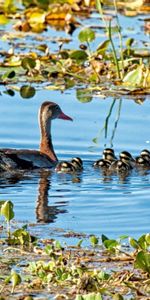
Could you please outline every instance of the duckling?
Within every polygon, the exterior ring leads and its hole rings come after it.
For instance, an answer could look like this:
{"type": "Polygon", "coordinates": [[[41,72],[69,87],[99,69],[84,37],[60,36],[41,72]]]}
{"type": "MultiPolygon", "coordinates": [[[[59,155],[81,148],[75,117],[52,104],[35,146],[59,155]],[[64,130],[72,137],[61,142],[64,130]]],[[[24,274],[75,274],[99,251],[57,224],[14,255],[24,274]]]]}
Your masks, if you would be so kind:
{"type": "Polygon", "coordinates": [[[111,165],[110,168],[110,170],[119,171],[119,172],[128,171],[132,169],[135,165],[135,161],[131,154],[127,151],[122,151],[119,156],[119,160],[114,161],[111,165]]]}
{"type": "Polygon", "coordinates": [[[75,167],[76,170],[82,170],[83,168],[83,163],[81,158],[80,157],[76,157],[71,160],[71,164],[75,167]]]}
{"type": "Polygon", "coordinates": [[[61,173],[72,173],[76,171],[75,167],[74,166],[71,162],[63,161],[61,162],[59,162],[56,167],[55,170],[56,172],[61,173]]]}
{"type": "Polygon", "coordinates": [[[138,166],[145,167],[150,167],[150,151],[146,149],[145,149],[141,151],[140,156],[136,157],[136,163],[138,166]]]}
{"type": "Polygon", "coordinates": [[[82,158],[76,157],[72,159],[71,162],[65,161],[59,162],[56,167],[55,170],[56,172],[61,173],[73,173],[83,169],[82,164],[83,166],[83,163],[81,159],[82,158]]]}
{"type": "Polygon", "coordinates": [[[95,167],[105,168],[109,168],[112,162],[113,162],[117,159],[115,155],[114,150],[111,148],[106,148],[103,150],[103,154],[102,156],[103,158],[96,161],[93,165],[95,167]]]}
{"type": "Polygon", "coordinates": [[[137,167],[150,167],[150,151],[146,149],[145,149],[141,151],[140,156],[136,157],[136,161],[137,167]]]}
{"type": "Polygon", "coordinates": [[[105,159],[111,162],[115,161],[116,159],[117,161],[117,156],[116,158],[115,153],[113,149],[111,148],[105,148],[103,151],[103,159],[105,159]]]}

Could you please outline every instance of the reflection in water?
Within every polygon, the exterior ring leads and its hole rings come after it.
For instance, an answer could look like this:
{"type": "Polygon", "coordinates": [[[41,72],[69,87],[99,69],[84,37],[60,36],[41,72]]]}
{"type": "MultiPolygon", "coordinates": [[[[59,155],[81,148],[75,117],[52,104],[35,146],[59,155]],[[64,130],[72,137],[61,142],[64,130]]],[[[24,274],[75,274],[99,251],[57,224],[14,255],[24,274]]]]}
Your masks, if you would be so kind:
{"type": "Polygon", "coordinates": [[[102,128],[98,134],[96,138],[93,139],[93,141],[97,143],[101,136],[104,131],[104,136],[106,141],[104,145],[105,148],[107,145],[107,141],[109,130],[109,124],[110,118],[112,114],[116,103],[118,104],[116,115],[116,120],[115,118],[114,126],[112,130],[112,132],[109,143],[110,147],[113,147],[113,142],[117,128],[120,117],[122,104],[122,99],[113,99],[104,122],[104,124],[102,128]]]}
{"type": "MultiPolygon", "coordinates": [[[[42,170],[40,173],[39,185],[38,192],[37,203],[36,210],[36,214],[37,222],[47,223],[51,223],[54,222],[57,217],[57,214],[61,213],[65,213],[68,211],[65,209],[61,209],[60,206],[62,205],[56,206],[58,207],[50,206],[48,204],[48,195],[50,187],[50,180],[49,175],[50,177],[50,171],[48,171],[42,170]]],[[[63,205],[67,203],[66,201],[63,201],[63,205]]]]}

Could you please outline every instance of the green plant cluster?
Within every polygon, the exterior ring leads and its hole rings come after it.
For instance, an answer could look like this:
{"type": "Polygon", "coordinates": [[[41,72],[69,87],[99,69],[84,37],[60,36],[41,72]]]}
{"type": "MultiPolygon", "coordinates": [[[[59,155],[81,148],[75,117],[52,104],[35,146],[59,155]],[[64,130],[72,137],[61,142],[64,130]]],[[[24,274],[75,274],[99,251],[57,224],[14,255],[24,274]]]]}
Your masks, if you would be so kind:
{"type": "MultiPolygon", "coordinates": [[[[14,217],[13,205],[11,201],[2,201],[0,212],[7,224],[6,229],[8,235],[4,241],[3,237],[3,252],[8,251],[14,253],[20,250],[20,258],[17,254],[17,266],[23,258],[23,252],[26,263],[24,267],[20,267],[20,272],[16,271],[16,266],[12,265],[12,270],[8,269],[8,273],[0,277],[1,292],[3,299],[10,293],[17,295],[17,292],[26,290],[27,294],[26,297],[30,297],[34,290],[34,294],[46,292],[50,289],[52,294],[57,295],[55,299],[95,300],[108,299],[126,299],[126,295],[130,292],[130,299],[135,299],[139,293],[145,297],[150,297],[150,291],[149,287],[150,279],[150,234],[143,235],[137,240],[131,237],[126,236],[122,236],[118,239],[110,239],[104,235],[99,238],[93,235],[89,238],[90,243],[89,247],[81,247],[85,239],[80,240],[76,247],[62,245],[58,240],[43,241],[43,247],[35,246],[35,241],[25,229],[18,229],[14,232],[10,231],[11,221],[14,217]]],[[[6,264],[6,258],[0,258],[0,264],[6,264]]]]}

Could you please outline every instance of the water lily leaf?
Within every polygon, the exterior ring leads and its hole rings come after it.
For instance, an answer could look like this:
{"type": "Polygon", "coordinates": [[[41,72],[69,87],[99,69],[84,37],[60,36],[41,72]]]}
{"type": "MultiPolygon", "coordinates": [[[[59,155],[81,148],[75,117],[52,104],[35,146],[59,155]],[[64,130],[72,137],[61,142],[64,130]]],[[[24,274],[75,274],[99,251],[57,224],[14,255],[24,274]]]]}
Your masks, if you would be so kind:
{"type": "Polygon", "coordinates": [[[5,201],[2,205],[0,210],[0,214],[3,215],[8,222],[12,219],[14,218],[13,203],[10,201],[5,201]]]}
{"type": "Polygon", "coordinates": [[[16,74],[14,70],[10,71],[8,71],[2,75],[2,80],[11,79],[14,77],[15,77],[16,74]]]}
{"type": "Polygon", "coordinates": [[[21,65],[24,69],[29,70],[34,69],[36,65],[36,61],[33,59],[29,57],[25,57],[25,59],[24,57],[21,63],[21,65]]]}
{"type": "Polygon", "coordinates": [[[142,84],[143,78],[143,69],[142,71],[143,66],[139,66],[134,70],[133,70],[126,74],[123,80],[123,81],[125,85],[138,86],[142,84]]]}
{"type": "Polygon", "coordinates": [[[94,40],[95,39],[95,35],[94,31],[89,28],[83,28],[85,29],[81,30],[78,36],[78,37],[80,41],[80,42],[85,43],[83,42],[88,42],[88,43],[94,40]]]}
{"type": "Polygon", "coordinates": [[[79,101],[83,103],[86,103],[92,101],[92,96],[93,98],[92,93],[92,92],[87,89],[77,89],[76,92],[76,96],[79,101]]]}
{"type": "Polygon", "coordinates": [[[76,51],[72,51],[71,55],[70,53],[70,58],[78,61],[83,61],[84,63],[85,59],[86,61],[88,56],[87,53],[85,51],[81,50],[74,50],[76,51]]]}
{"type": "Polygon", "coordinates": [[[141,251],[137,254],[135,262],[135,267],[137,267],[150,274],[150,253],[142,251],[141,251]]]}
{"type": "Polygon", "coordinates": [[[35,93],[36,92],[34,87],[27,85],[23,85],[25,86],[22,86],[20,90],[20,94],[22,98],[30,98],[34,97],[35,93]]]}

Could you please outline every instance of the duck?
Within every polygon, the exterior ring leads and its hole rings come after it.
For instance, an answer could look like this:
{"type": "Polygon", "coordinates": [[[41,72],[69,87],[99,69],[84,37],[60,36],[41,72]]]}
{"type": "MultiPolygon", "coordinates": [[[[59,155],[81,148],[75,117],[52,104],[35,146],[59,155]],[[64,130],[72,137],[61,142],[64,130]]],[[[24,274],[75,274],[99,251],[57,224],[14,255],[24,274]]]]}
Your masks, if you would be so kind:
{"type": "Polygon", "coordinates": [[[138,156],[135,158],[137,167],[150,167],[150,151],[146,149],[145,149],[141,151],[140,156],[138,156]]]}
{"type": "Polygon", "coordinates": [[[72,159],[70,162],[66,161],[59,162],[56,167],[55,170],[58,173],[74,173],[82,170],[83,168],[83,163],[81,158],[77,157],[73,158],[72,159]]]}
{"type": "Polygon", "coordinates": [[[114,161],[111,165],[110,168],[110,170],[121,172],[128,171],[133,169],[135,165],[135,160],[132,156],[128,151],[122,151],[119,156],[119,160],[114,161]]]}
{"type": "Polygon", "coordinates": [[[106,148],[103,150],[102,157],[102,158],[98,160],[95,162],[94,162],[93,166],[96,168],[110,168],[111,164],[118,159],[116,158],[118,157],[116,157],[113,149],[111,148],[106,148]]]}
{"type": "Polygon", "coordinates": [[[38,115],[40,130],[40,145],[39,150],[21,149],[20,150],[16,149],[0,149],[0,171],[10,171],[15,169],[20,170],[30,170],[40,168],[50,168],[54,167],[58,163],[58,159],[55,153],[52,142],[51,129],[51,121],[57,118],[60,119],[73,121],[73,119],[67,115],[63,113],[59,105],[53,102],[46,101],[41,104],[38,115]]]}

